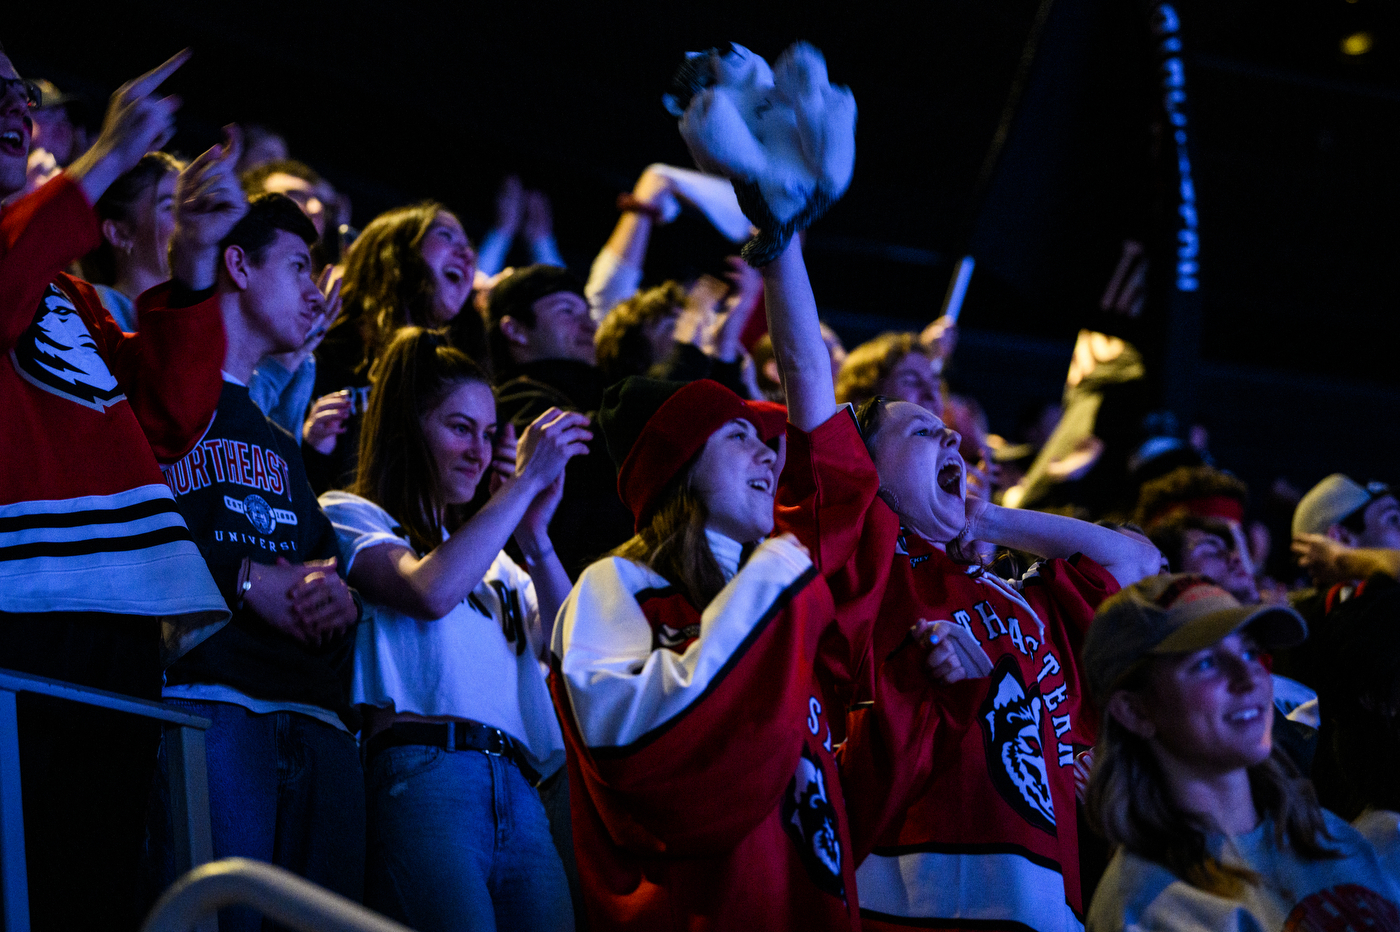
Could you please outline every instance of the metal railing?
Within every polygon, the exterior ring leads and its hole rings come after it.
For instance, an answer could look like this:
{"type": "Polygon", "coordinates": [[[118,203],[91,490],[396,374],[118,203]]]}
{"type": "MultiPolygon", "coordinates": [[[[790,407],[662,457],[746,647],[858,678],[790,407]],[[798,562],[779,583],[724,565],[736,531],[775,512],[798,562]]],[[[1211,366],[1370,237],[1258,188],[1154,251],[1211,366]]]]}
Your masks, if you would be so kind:
{"type": "Polygon", "coordinates": [[[259,910],[264,916],[303,932],[413,932],[406,927],[343,897],[274,865],[243,858],[227,858],[197,868],[181,878],[164,893],[145,922],[142,932],[188,932],[213,918],[219,909],[232,906],[246,906],[259,910]]]}
{"type": "Polygon", "coordinates": [[[21,788],[16,697],[19,692],[42,695],[155,719],[163,723],[175,841],[173,854],[178,875],[212,861],[212,851],[204,731],[212,725],[208,719],[177,711],[159,703],[0,668],[0,915],[2,932],[30,932],[21,788]]]}

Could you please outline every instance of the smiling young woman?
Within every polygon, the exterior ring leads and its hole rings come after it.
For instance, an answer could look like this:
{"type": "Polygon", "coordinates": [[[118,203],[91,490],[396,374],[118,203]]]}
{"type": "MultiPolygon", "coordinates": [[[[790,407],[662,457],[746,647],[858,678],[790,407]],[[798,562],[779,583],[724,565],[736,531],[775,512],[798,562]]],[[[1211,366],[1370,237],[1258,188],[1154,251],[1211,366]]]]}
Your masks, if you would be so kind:
{"type": "Polygon", "coordinates": [[[484,321],[468,305],[476,268],[476,255],[457,218],[440,203],[428,201],[388,211],[373,219],[346,253],[342,292],[342,314],[333,322],[316,352],[313,396],[317,401],[303,431],[308,441],[302,448],[314,489],[346,488],[354,481],[359,431],[367,407],[371,370],[397,332],[403,327],[448,328],[454,345],[479,364],[488,363],[484,321]],[[313,420],[321,421],[314,432],[313,420]]]}
{"type": "Polygon", "coordinates": [[[833,623],[830,596],[804,548],[788,535],[770,538],[785,423],[781,409],[764,402],[747,402],[712,380],[681,383],[632,377],[607,389],[598,418],[618,473],[618,490],[635,517],[636,537],[584,571],[561,611],[555,631],[553,689],[568,744],[573,825],[585,902],[593,929],[846,930],[857,928],[852,861],[833,744],[816,667],[819,644],[833,623]]]}
{"type": "Polygon", "coordinates": [[[518,444],[498,437],[495,398],[481,370],[440,333],[407,326],[384,351],[362,437],[356,494],[331,492],[320,499],[339,536],[348,575],[371,608],[357,632],[352,699],[363,708],[368,827],[366,898],[370,906],[420,930],[496,928],[551,930],[571,927],[572,916],[565,876],[535,784],[562,766],[563,744],[540,667],[558,607],[570,587],[546,531],[562,490],[564,466],[590,438],[583,415],[548,411],[526,429],[518,444]],[[476,514],[463,521],[462,512],[494,465],[508,475],[476,514]],[[526,565],[519,567],[502,549],[513,534],[526,565]],[[504,825],[509,824],[509,845],[496,844],[504,825]]]}
{"type": "Polygon", "coordinates": [[[1203,576],[1156,576],[1130,587],[1101,605],[1085,642],[1083,660],[1095,701],[1105,710],[1087,798],[1091,823],[1119,849],[1098,887],[1086,923],[1090,932],[1126,929],[1322,929],[1344,916],[1343,928],[1400,929],[1400,892],[1367,842],[1342,820],[1318,807],[1311,786],[1271,742],[1273,685],[1260,650],[1292,646],[1307,637],[1304,621],[1289,608],[1245,606],[1203,576]]]}

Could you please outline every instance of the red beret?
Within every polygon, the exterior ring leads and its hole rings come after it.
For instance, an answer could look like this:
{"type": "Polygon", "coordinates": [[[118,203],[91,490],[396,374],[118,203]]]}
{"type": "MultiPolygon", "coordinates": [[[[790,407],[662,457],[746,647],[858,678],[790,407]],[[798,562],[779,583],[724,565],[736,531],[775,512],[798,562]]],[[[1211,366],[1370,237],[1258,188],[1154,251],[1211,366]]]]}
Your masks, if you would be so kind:
{"type": "MultiPolygon", "coordinates": [[[[767,442],[782,434],[786,423],[786,409],[770,402],[746,401],[729,389],[712,380],[704,379],[685,384],[670,394],[646,419],[619,468],[618,485],[619,495],[635,516],[637,531],[649,520],[665,487],[704,446],[713,433],[731,420],[742,419],[753,423],[762,441],[767,442]]],[[[626,392],[620,400],[625,404],[626,392]]]]}

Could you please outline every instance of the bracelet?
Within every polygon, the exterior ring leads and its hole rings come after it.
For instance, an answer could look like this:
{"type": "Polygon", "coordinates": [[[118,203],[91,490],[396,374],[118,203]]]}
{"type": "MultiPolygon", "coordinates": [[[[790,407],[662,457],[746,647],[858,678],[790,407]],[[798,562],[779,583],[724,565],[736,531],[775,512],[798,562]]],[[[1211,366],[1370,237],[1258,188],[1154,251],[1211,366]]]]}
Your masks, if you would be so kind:
{"type": "Polygon", "coordinates": [[[250,559],[246,558],[240,568],[239,580],[236,587],[237,600],[236,609],[242,611],[247,594],[252,588],[251,574],[252,570],[250,559]]]}
{"type": "Polygon", "coordinates": [[[662,221],[663,213],[660,207],[642,202],[631,193],[627,192],[618,195],[616,202],[617,209],[622,212],[627,212],[643,214],[656,221],[662,221]]]}

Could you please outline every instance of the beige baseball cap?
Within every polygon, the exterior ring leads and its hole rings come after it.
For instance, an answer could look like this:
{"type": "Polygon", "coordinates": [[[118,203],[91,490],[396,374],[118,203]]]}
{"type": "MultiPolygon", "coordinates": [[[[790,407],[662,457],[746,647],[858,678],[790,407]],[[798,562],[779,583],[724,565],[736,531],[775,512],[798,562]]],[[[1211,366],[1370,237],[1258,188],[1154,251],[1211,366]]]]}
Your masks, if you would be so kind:
{"type": "Polygon", "coordinates": [[[1091,694],[1101,707],[1122,677],[1148,656],[1186,653],[1214,645],[1233,632],[1246,628],[1263,649],[1290,648],[1307,638],[1307,623],[1291,608],[1273,605],[1242,606],[1233,596],[1204,577],[1190,574],[1148,576],[1102,603],[1087,634],[1082,655],[1091,694]]]}

